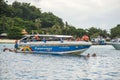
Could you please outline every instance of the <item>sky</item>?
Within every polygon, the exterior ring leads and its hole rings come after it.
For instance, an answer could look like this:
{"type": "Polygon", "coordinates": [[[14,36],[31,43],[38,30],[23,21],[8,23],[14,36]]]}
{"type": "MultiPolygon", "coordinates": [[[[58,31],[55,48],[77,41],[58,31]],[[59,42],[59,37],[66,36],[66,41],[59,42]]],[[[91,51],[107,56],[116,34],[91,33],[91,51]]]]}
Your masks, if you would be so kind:
{"type": "MultiPolygon", "coordinates": [[[[99,28],[109,30],[112,28],[113,28],[119,24],[120,24],[120,0],[17,0],[15,1],[21,2],[25,2],[30,3],[38,8],[41,8],[42,12],[51,12],[55,15],[61,18],[62,18],[63,22],[66,22],[67,21],[69,25],[75,26],[76,28],[80,28],[87,29],[91,27],[99,28]]],[[[10,4],[16,0],[7,0],[9,4],[10,4]]]]}

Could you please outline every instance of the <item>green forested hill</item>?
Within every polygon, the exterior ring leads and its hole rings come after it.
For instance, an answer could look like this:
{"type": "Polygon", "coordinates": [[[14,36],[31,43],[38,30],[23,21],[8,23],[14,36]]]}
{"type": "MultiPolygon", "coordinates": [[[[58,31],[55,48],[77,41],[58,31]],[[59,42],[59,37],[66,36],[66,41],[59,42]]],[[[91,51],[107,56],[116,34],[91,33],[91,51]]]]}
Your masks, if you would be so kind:
{"type": "MultiPolygon", "coordinates": [[[[95,37],[99,35],[104,37],[109,36],[106,30],[98,29],[94,27],[92,27],[88,29],[84,29],[80,28],[76,29],[75,27],[70,25],[66,22],[64,23],[62,20],[62,19],[55,15],[51,12],[42,12],[40,8],[37,8],[29,3],[21,3],[16,1],[14,2],[10,5],[4,0],[0,0],[0,34],[2,33],[6,33],[8,34],[8,38],[15,38],[13,39],[20,38],[22,36],[21,32],[24,28],[28,33],[29,34],[31,34],[32,30],[39,32],[41,34],[62,34],[73,35],[77,37],[81,37],[86,34],[90,36],[91,37],[95,37]]],[[[112,37],[114,37],[117,35],[114,33],[116,35],[112,35],[112,37]]],[[[116,29],[120,28],[120,25],[119,27],[116,29]]],[[[112,30],[113,32],[113,29],[112,30]]]]}
{"type": "MultiPolygon", "coordinates": [[[[0,33],[1,33],[5,32],[9,34],[13,28],[18,29],[20,29],[17,31],[21,31],[22,29],[26,29],[28,33],[29,32],[30,34],[31,30],[36,30],[41,33],[42,32],[42,28],[50,28],[54,26],[55,25],[59,26],[61,29],[64,25],[64,24],[61,18],[60,18],[56,16],[52,13],[50,12],[46,12],[42,13],[40,9],[35,7],[36,6],[31,6],[30,3],[21,3],[16,1],[11,4],[13,5],[8,5],[7,2],[6,2],[3,0],[1,0],[0,5],[0,33]]],[[[15,33],[14,31],[13,33],[15,33]]]]}

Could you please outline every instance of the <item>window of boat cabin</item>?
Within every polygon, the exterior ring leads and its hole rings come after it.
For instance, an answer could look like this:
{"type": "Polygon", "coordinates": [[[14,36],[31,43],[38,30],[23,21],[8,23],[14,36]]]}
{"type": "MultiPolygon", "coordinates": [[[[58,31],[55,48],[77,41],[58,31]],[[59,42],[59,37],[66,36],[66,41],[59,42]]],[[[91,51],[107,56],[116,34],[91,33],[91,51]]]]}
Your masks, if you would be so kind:
{"type": "Polygon", "coordinates": [[[47,36],[27,36],[23,38],[19,41],[24,42],[31,42],[42,41],[46,40],[44,41],[59,41],[64,40],[71,41],[75,40],[71,37],[61,37],[47,36]]]}
{"type": "Polygon", "coordinates": [[[63,38],[63,40],[68,41],[73,41],[76,40],[72,37],[65,38],[67,37],[63,38]]]}
{"type": "Polygon", "coordinates": [[[29,42],[36,41],[40,41],[34,38],[36,37],[32,36],[27,36],[23,38],[19,41],[22,42],[29,42]]]}
{"type": "Polygon", "coordinates": [[[74,38],[70,37],[69,38],[65,37],[45,37],[46,41],[59,41],[64,40],[71,41],[76,40],[74,38]]]}
{"type": "Polygon", "coordinates": [[[76,40],[72,37],[54,37],[48,36],[46,37],[42,37],[42,39],[45,39],[47,41],[61,41],[62,40],[71,41],[76,40]]]}
{"type": "Polygon", "coordinates": [[[42,38],[42,40],[51,41],[60,41],[60,39],[55,37],[48,36],[44,36],[40,38],[42,38]]]}
{"type": "Polygon", "coordinates": [[[30,36],[29,41],[32,42],[30,41],[34,42],[37,41],[41,41],[41,37],[36,35],[37,36],[30,36]]]}
{"type": "Polygon", "coordinates": [[[20,42],[27,42],[28,41],[28,37],[25,37],[21,39],[20,42]]]}
{"type": "Polygon", "coordinates": [[[43,42],[44,40],[47,41],[60,41],[61,40],[60,37],[48,36],[43,36],[39,37],[42,39],[43,42]]]}

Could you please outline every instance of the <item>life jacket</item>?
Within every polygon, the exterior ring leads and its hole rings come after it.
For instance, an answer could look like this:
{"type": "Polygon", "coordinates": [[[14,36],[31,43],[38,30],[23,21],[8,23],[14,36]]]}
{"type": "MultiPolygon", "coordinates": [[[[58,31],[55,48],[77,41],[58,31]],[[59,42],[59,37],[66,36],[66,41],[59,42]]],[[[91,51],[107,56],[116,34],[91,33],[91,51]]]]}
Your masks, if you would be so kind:
{"type": "Polygon", "coordinates": [[[89,41],[89,37],[86,35],[85,34],[82,38],[82,40],[87,41],[89,41]]]}

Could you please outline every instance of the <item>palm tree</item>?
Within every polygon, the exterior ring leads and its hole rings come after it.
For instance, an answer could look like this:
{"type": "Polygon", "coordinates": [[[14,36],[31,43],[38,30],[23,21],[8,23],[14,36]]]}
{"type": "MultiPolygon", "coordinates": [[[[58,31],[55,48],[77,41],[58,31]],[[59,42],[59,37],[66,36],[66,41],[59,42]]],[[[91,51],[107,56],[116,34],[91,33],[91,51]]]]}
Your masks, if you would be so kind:
{"type": "Polygon", "coordinates": [[[52,30],[54,34],[62,34],[62,30],[61,26],[57,25],[59,24],[54,24],[56,25],[53,25],[52,30]]]}
{"type": "Polygon", "coordinates": [[[38,17],[36,20],[35,18],[35,26],[37,29],[38,31],[40,29],[41,25],[41,21],[38,17]]]}

